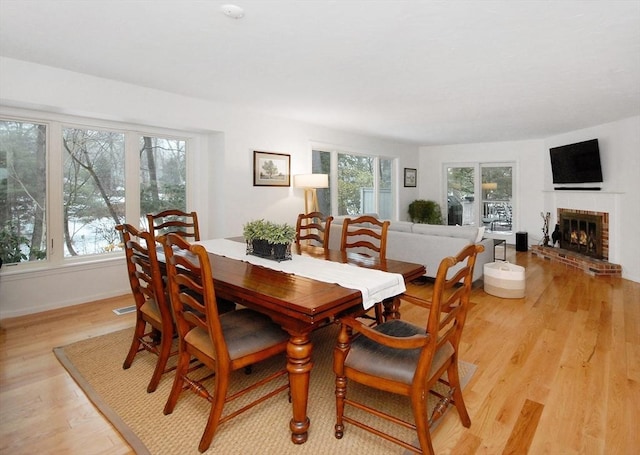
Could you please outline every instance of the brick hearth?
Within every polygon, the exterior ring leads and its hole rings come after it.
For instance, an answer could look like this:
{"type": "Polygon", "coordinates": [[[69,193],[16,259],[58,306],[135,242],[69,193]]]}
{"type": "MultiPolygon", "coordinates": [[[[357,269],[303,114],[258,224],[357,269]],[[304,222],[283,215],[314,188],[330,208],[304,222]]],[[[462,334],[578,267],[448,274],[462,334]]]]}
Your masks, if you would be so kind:
{"type": "Polygon", "coordinates": [[[534,255],[550,260],[563,263],[571,267],[577,268],[592,276],[604,276],[621,277],[622,273],[622,268],[620,265],[611,263],[605,260],[600,260],[559,248],[545,247],[538,245],[532,245],[531,250],[534,255]]]}

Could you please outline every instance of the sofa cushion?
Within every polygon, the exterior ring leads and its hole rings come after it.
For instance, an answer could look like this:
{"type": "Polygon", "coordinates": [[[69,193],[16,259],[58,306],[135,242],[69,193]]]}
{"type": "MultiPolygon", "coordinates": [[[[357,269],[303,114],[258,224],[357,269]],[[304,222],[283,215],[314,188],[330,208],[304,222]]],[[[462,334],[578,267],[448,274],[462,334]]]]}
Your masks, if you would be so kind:
{"type": "MultiPolygon", "coordinates": [[[[371,216],[375,218],[379,219],[379,217],[377,213],[364,213],[366,214],[356,215],[344,215],[334,216],[334,218],[332,222],[332,225],[340,225],[344,224],[344,220],[347,218],[355,219],[361,216],[371,216]]],[[[367,225],[370,223],[364,223],[367,225]]]]}
{"type": "Polygon", "coordinates": [[[389,230],[404,232],[412,232],[412,228],[414,224],[415,223],[404,221],[392,221],[389,227],[389,230]]]}
{"type": "Polygon", "coordinates": [[[413,225],[412,232],[421,234],[438,236],[443,237],[449,237],[462,238],[475,243],[478,235],[478,228],[474,226],[452,226],[440,225],[418,224],[413,225]]]}
{"type": "Polygon", "coordinates": [[[348,218],[349,216],[342,215],[340,216],[334,216],[332,223],[332,225],[336,225],[337,224],[341,225],[344,224],[344,219],[348,218]]]}

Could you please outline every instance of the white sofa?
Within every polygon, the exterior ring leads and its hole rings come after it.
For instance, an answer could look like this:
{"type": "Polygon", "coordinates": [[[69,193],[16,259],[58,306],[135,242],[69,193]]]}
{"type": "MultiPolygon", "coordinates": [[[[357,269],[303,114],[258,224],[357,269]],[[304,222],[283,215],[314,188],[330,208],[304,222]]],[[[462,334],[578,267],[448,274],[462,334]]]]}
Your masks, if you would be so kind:
{"type": "MultiPolygon", "coordinates": [[[[453,226],[421,224],[401,221],[392,221],[389,228],[387,239],[387,258],[422,264],[426,267],[426,276],[435,278],[441,260],[446,257],[455,255],[470,243],[481,243],[486,249],[478,255],[474,269],[473,280],[475,281],[483,277],[484,264],[494,261],[493,239],[481,239],[485,229],[471,226],[453,226]]],[[[347,217],[335,217],[330,230],[330,249],[340,249],[343,219],[347,217]]],[[[449,277],[456,272],[457,268],[452,268],[449,273],[449,277]]]]}

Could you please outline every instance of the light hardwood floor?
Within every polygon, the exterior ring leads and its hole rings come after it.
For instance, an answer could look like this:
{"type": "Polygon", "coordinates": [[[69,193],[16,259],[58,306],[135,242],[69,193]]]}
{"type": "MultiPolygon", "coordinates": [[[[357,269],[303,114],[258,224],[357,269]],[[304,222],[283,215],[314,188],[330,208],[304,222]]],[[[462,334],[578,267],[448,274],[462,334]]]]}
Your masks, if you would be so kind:
{"type": "MultiPolygon", "coordinates": [[[[621,279],[596,278],[509,248],[508,259],[526,267],[527,295],[525,299],[501,299],[487,295],[480,286],[474,289],[471,308],[463,336],[461,358],[477,365],[478,369],[463,394],[473,423],[469,429],[462,427],[455,411],[449,412],[433,434],[437,453],[470,454],[638,454],[640,443],[640,284],[621,279]]],[[[92,405],[54,357],[52,348],[133,325],[133,315],[115,316],[112,309],[133,304],[130,296],[125,296],[0,322],[0,453],[15,454],[54,453],[95,454],[127,454],[133,452],[119,435],[92,405]]],[[[422,321],[421,311],[402,307],[403,319],[422,321]]],[[[416,294],[429,292],[429,285],[413,286],[408,290],[416,294]]]]}

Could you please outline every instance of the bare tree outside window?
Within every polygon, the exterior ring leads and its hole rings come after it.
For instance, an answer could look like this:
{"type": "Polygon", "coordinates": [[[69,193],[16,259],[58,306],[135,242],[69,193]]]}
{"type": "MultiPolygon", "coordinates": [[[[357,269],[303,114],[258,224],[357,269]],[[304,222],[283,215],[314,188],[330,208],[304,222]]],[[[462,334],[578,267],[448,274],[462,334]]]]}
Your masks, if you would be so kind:
{"type": "Polygon", "coordinates": [[[63,147],[65,151],[63,182],[63,228],[65,251],[65,256],[75,256],[106,253],[112,251],[119,242],[114,227],[124,221],[125,208],[124,133],[76,128],[64,128],[63,133],[63,147]]]}
{"type": "Polygon", "coordinates": [[[186,141],[182,139],[173,139],[145,136],[140,138],[140,188],[141,226],[146,227],[147,221],[145,215],[149,213],[156,213],[168,209],[177,209],[186,211],[186,141]]]}

